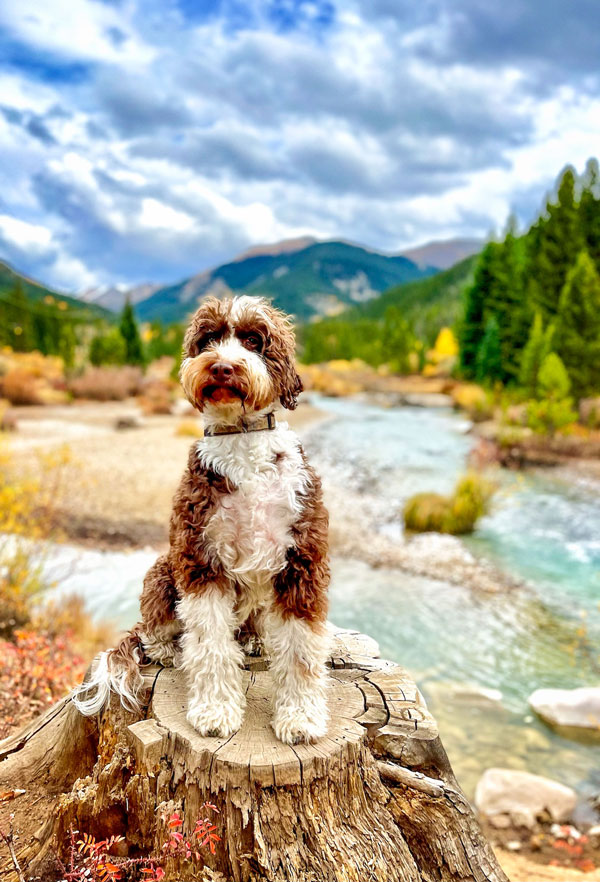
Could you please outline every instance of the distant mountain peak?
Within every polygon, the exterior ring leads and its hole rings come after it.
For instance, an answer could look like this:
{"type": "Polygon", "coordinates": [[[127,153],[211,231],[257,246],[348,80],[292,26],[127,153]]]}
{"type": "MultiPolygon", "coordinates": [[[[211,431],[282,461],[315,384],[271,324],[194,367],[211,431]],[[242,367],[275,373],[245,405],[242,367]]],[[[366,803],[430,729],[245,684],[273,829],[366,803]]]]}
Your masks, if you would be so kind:
{"type": "Polygon", "coordinates": [[[414,262],[420,267],[433,267],[440,270],[445,270],[468,257],[479,252],[485,243],[483,239],[464,237],[459,237],[443,240],[434,240],[415,247],[404,250],[400,253],[414,262]]]}
{"type": "Polygon", "coordinates": [[[287,239],[274,243],[259,244],[248,248],[238,256],[234,258],[232,262],[239,262],[252,257],[265,256],[278,256],[282,254],[290,254],[304,249],[320,241],[313,236],[307,235],[298,237],[287,239]]]}

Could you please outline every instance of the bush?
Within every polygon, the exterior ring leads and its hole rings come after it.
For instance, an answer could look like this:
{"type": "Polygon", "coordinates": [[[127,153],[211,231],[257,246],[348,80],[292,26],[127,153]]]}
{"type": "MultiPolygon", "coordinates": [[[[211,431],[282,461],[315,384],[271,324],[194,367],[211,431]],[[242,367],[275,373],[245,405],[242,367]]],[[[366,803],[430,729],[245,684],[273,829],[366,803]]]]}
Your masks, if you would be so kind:
{"type": "Polygon", "coordinates": [[[452,495],[448,497],[435,493],[419,493],[408,500],[404,510],[404,523],[407,530],[415,532],[437,532],[457,535],[472,532],[478,519],[486,513],[493,490],[492,485],[475,473],[469,473],[459,480],[452,495]]]}
{"type": "Polygon", "coordinates": [[[545,357],[540,368],[538,376],[538,387],[542,400],[529,402],[527,412],[527,424],[533,431],[542,434],[554,435],[556,431],[576,421],[578,414],[573,408],[573,399],[568,397],[571,386],[569,376],[563,363],[559,356],[552,352],[545,357]]]}
{"type": "Polygon", "coordinates": [[[466,383],[462,383],[455,386],[451,391],[451,395],[455,406],[465,411],[474,422],[482,422],[492,418],[494,414],[494,403],[492,395],[482,387],[476,384],[466,383]]]}
{"type": "Polygon", "coordinates": [[[96,367],[87,369],[83,374],[71,380],[68,387],[75,398],[88,399],[102,401],[120,401],[137,394],[141,391],[143,383],[143,375],[140,368],[131,366],[121,367],[96,367]]]}
{"type": "Polygon", "coordinates": [[[5,348],[0,354],[0,398],[4,398],[14,405],[31,405],[59,403],[65,401],[64,382],[64,365],[61,358],[54,356],[45,356],[38,352],[18,353],[5,348]]]}
{"type": "Polygon", "coordinates": [[[13,467],[7,443],[0,444],[0,637],[10,637],[15,630],[29,623],[32,599],[44,588],[41,579],[41,560],[44,552],[38,541],[55,536],[56,510],[61,501],[64,470],[70,459],[68,448],[61,448],[40,455],[37,459],[35,477],[18,471],[13,467]]]}
{"type": "Polygon", "coordinates": [[[577,418],[577,414],[572,405],[572,399],[557,400],[530,401],[527,411],[527,426],[539,434],[553,435],[559,430],[574,423],[577,418]]]}
{"type": "Polygon", "coordinates": [[[126,347],[125,342],[118,329],[114,328],[106,332],[98,334],[91,340],[89,352],[89,360],[93,366],[112,365],[121,365],[125,363],[126,355],[126,347]]]}

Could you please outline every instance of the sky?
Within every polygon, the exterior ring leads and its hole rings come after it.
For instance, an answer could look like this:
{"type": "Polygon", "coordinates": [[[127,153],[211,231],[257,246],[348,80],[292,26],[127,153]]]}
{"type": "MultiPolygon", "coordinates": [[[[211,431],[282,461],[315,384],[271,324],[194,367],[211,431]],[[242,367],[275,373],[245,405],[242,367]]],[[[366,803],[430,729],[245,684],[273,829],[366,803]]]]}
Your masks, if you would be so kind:
{"type": "Polygon", "coordinates": [[[68,292],[103,285],[174,281],[226,261],[250,245],[306,234],[324,238],[343,238],[391,253],[439,237],[484,236],[502,228],[510,211],[529,225],[562,167],[571,162],[580,172],[589,156],[600,153],[600,2],[593,0],[293,0],[4,0],[0,5],[0,257],[27,274],[68,292]]]}

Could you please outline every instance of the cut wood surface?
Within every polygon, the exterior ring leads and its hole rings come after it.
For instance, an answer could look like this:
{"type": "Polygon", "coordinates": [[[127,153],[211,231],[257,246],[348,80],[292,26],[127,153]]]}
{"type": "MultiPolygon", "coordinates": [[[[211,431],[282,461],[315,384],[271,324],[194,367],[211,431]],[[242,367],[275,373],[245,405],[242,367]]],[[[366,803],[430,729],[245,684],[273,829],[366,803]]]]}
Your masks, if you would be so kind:
{"type": "MultiPolygon", "coordinates": [[[[243,727],[229,739],[202,737],[187,723],[187,686],[181,671],[154,666],[144,669],[147,691],[143,716],[126,713],[115,698],[97,719],[82,718],[67,698],[17,736],[0,743],[0,782],[15,788],[35,779],[58,796],[53,814],[44,821],[35,843],[19,855],[30,876],[50,880],[51,853],[63,850],[71,826],[102,839],[117,833],[124,836],[129,855],[160,853],[170,813],[177,810],[184,820],[184,834],[192,830],[207,801],[220,811],[214,818],[220,838],[215,854],[204,853],[206,879],[256,880],[423,882],[506,880],[453,774],[434,721],[416,685],[402,667],[379,658],[377,646],[371,637],[333,627],[328,698],[331,715],[328,733],[314,744],[289,746],[277,740],[271,728],[272,683],[266,658],[248,658],[245,675],[247,706],[243,727]]],[[[198,863],[168,857],[165,864],[168,880],[200,879],[198,863]]]]}

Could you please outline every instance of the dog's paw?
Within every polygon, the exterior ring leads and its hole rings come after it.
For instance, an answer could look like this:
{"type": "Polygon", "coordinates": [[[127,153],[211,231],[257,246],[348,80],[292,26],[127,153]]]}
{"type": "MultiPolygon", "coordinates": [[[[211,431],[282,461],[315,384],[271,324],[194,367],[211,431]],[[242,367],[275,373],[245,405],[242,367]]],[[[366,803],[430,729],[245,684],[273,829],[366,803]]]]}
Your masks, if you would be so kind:
{"type": "Polygon", "coordinates": [[[225,738],[233,734],[242,726],[244,708],[232,703],[215,702],[210,704],[204,704],[197,706],[190,704],[187,715],[187,720],[199,734],[204,736],[225,738]]]}
{"type": "Polygon", "coordinates": [[[261,638],[255,635],[252,635],[242,643],[242,647],[246,656],[251,657],[260,657],[264,655],[264,644],[261,638]]]}
{"type": "Polygon", "coordinates": [[[325,735],[328,722],[326,708],[314,706],[308,710],[298,707],[282,707],[276,711],[271,724],[277,738],[283,742],[292,745],[302,743],[310,743],[325,735]]]}

